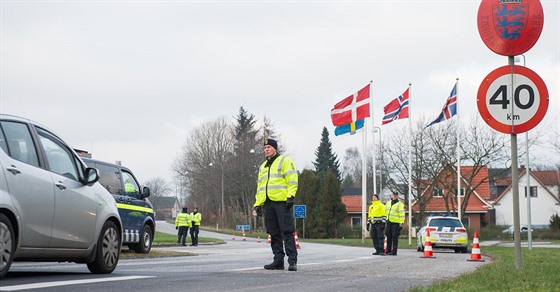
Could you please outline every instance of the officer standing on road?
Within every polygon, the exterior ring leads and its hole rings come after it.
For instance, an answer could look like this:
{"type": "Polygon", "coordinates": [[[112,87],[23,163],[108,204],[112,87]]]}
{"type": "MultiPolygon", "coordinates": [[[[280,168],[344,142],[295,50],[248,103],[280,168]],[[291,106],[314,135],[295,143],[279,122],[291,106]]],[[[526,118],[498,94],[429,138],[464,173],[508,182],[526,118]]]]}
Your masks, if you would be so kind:
{"type": "Polygon", "coordinates": [[[374,255],[384,255],[384,232],[386,221],[386,207],[379,200],[378,195],[373,195],[372,199],[372,203],[369,208],[368,213],[368,230],[372,239],[375,250],[374,255]]]}
{"type": "Polygon", "coordinates": [[[198,240],[199,228],[201,221],[201,213],[199,213],[197,207],[195,207],[193,213],[190,214],[190,217],[192,225],[190,233],[192,242],[191,246],[197,246],[198,244],[198,240]]]}
{"type": "Polygon", "coordinates": [[[288,256],[289,271],[297,271],[297,251],[294,236],[295,229],[291,211],[298,186],[298,174],[292,159],[277,152],[278,146],[277,141],[269,138],[264,143],[264,150],[266,159],[260,166],[257,183],[256,201],[254,206],[258,216],[260,216],[264,213],[267,232],[271,237],[271,246],[274,256],[272,263],[263,267],[268,270],[284,270],[284,255],[288,256]]]}
{"type": "Polygon", "coordinates": [[[387,244],[387,255],[397,255],[398,244],[398,240],[405,218],[404,208],[404,204],[399,200],[397,192],[393,192],[391,196],[391,200],[386,203],[387,224],[386,228],[387,244]]]}
{"type": "Polygon", "coordinates": [[[178,214],[176,218],[175,225],[178,230],[178,237],[177,244],[182,244],[184,247],[186,244],[186,239],[188,235],[188,230],[191,225],[191,219],[187,207],[183,207],[185,208],[182,208],[182,213],[178,214]]]}

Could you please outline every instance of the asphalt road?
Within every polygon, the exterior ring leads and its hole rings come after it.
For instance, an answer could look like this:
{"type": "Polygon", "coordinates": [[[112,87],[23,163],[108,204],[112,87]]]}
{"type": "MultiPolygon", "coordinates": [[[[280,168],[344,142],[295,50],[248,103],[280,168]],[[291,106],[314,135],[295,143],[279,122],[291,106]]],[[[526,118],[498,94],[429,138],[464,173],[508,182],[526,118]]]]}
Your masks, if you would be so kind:
{"type": "MultiPolygon", "coordinates": [[[[411,249],[399,249],[399,256],[372,256],[372,248],[338,246],[323,244],[301,243],[297,272],[264,270],[263,265],[272,262],[272,253],[264,238],[260,244],[250,237],[245,242],[237,238],[233,242],[229,235],[201,231],[201,236],[225,239],[227,244],[211,245],[165,247],[156,249],[183,251],[197,254],[193,256],[120,260],[117,269],[110,275],[91,275],[83,264],[15,262],[6,278],[0,282],[0,291],[9,291],[32,288],[39,288],[49,291],[74,291],[78,289],[96,291],[156,291],[160,290],[175,291],[193,290],[198,291],[267,291],[279,289],[297,291],[339,291],[343,290],[382,291],[404,291],[413,286],[424,286],[469,272],[484,264],[480,262],[467,262],[470,254],[457,254],[446,251],[435,251],[435,258],[429,259],[420,258],[421,253],[411,249]]],[[[158,230],[175,234],[174,226],[158,221],[158,230]]]]}

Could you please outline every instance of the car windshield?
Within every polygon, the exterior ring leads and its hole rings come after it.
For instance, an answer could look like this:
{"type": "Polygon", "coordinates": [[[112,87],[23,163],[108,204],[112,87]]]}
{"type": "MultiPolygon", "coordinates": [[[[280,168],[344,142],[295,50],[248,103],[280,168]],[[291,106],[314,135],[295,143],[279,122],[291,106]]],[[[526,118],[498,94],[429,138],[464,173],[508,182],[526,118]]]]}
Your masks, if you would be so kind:
{"type": "Polygon", "coordinates": [[[459,220],[451,219],[434,219],[430,221],[429,226],[438,227],[462,227],[462,225],[460,221],[459,220]]]}

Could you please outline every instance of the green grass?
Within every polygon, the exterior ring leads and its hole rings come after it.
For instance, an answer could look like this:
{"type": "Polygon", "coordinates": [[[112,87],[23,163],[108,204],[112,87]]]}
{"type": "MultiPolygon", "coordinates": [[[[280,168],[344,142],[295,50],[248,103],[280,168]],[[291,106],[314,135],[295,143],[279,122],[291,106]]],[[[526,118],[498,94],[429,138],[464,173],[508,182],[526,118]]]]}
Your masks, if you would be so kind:
{"type": "Polygon", "coordinates": [[[514,249],[510,247],[492,247],[483,247],[482,254],[489,254],[494,260],[493,262],[483,265],[473,273],[465,274],[453,280],[437,284],[424,288],[414,288],[410,291],[508,291],[512,290],[527,291],[560,291],[560,250],[555,248],[534,248],[530,251],[526,248],[522,248],[522,271],[517,271],[514,264],[514,249]]]}
{"type": "MultiPolygon", "coordinates": [[[[156,231],[153,243],[154,246],[160,245],[176,245],[177,241],[177,235],[174,235],[160,232],[156,231]]],[[[216,243],[214,244],[224,243],[224,241],[220,239],[212,238],[199,237],[199,243],[216,243]]],[[[187,242],[190,242],[190,235],[187,239],[187,242]]]]}

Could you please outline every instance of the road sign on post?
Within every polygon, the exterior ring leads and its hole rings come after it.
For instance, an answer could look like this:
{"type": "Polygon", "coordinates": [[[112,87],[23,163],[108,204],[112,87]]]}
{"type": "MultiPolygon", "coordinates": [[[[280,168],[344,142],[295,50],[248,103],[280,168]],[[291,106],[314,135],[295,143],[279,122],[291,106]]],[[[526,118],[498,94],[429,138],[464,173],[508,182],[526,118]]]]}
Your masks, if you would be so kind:
{"type": "Polygon", "coordinates": [[[298,219],[299,218],[306,218],[306,205],[294,205],[293,209],[294,217],[294,218],[298,219]]]}
{"type": "Polygon", "coordinates": [[[528,68],[520,66],[504,66],[494,70],[484,78],[479,88],[477,98],[477,104],[479,112],[483,120],[491,127],[497,131],[508,134],[516,134],[528,131],[535,127],[544,117],[548,108],[549,100],[548,92],[545,84],[538,74],[528,68]]]}

